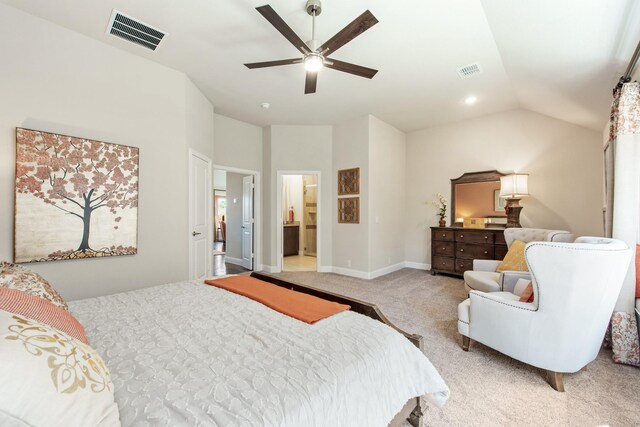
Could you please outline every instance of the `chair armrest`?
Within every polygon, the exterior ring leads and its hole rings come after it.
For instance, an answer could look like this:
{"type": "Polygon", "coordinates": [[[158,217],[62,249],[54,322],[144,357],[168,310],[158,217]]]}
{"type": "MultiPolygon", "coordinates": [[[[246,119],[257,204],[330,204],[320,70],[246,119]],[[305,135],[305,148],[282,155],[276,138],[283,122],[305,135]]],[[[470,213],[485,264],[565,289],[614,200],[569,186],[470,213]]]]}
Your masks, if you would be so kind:
{"type": "Polygon", "coordinates": [[[470,312],[469,337],[497,350],[513,357],[516,353],[528,350],[530,337],[528,333],[536,316],[537,306],[533,304],[500,297],[492,293],[486,293],[478,291],[470,291],[470,312]]]}
{"type": "Polygon", "coordinates": [[[498,267],[502,261],[495,260],[491,260],[473,259],[473,271],[484,271],[495,272],[498,267]]]}
{"type": "MultiPolygon", "coordinates": [[[[521,313],[521,309],[529,312],[533,312],[537,310],[537,307],[533,304],[505,298],[499,296],[492,292],[484,292],[472,290],[469,295],[472,308],[475,303],[477,307],[488,307],[490,310],[503,311],[517,310],[513,313],[521,313]]],[[[475,322],[478,319],[474,317],[472,320],[475,322]]]]}
{"type": "Polygon", "coordinates": [[[501,273],[500,281],[502,290],[508,292],[516,293],[514,291],[516,284],[518,280],[523,279],[529,281],[531,280],[531,276],[530,272],[526,271],[505,271],[501,273]]]}

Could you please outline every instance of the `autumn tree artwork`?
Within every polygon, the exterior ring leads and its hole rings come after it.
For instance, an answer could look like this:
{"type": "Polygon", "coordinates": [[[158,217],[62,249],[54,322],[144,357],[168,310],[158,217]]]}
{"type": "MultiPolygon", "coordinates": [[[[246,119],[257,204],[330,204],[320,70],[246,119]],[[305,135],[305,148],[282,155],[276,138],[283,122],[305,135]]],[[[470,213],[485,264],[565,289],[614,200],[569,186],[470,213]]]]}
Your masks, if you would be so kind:
{"type": "Polygon", "coordinates": [[[137,254],[137,220],[139,152],[138,148],[34,130],[17,128],[16,151],[15,262],[32,262],[137,254]]]}

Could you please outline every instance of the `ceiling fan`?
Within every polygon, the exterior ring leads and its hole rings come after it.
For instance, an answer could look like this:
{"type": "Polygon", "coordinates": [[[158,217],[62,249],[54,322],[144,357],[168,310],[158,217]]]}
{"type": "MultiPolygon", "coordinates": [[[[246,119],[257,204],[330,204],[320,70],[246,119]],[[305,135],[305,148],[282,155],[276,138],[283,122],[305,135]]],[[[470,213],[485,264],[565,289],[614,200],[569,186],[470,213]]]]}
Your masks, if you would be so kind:
{"type": "Polygon", "coordinates": [[[305,94],[316,93],[318,71],[324,66],[336,70],[371,79],[376,74],[377,70],[333,59],[328,59],[327,57],[362,33],[379,22],[371,12],[367,10],[322,45],[315,39],[315,19],[322,11],[321,0],[308,0],[305,7],[308,14],[312,16],[312,39],[306,43],[297,35],[275,11],[270,5],[259,6],[255,9],[261,14],[290,42],[303,54],[303,58],[297,58],[263,62],[243,64],[250,69],[304,63],[306,71],[305,94]]]}

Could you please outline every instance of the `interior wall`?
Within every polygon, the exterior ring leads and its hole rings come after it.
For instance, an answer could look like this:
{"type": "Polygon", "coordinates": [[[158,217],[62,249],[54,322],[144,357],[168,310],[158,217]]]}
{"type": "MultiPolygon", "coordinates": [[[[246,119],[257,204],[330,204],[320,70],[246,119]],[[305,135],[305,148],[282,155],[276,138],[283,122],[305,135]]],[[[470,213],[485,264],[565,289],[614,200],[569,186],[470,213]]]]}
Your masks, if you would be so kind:
{"type": "Polygon", "coordinates": [[[337,222],[337,202],[338,196],[337,183],[332,187],[333,203],[333,210],[331,218],[334,227],[333,240],[333,266],[336,272],[362,276],[369,272],[369,190],[369,116],[363,116],[354,120],[334,126],[332,134],[333,145],[332,156],[332,174],[337,181],[338,170],[360,167],[360,224],[343,224],[337,222]]]}
{"type": "Polygon", "coordinates": [[[263,141],[262,128],[218,114],[214,114],[214,147],[215,165],[254,171],[262,171],[263,141]]]}
{"type": "Polygon", "coordinates": [[[0,105],[0,260],[11,260],[13,256],[13,204],[15,157],[15,127],[23,127],[140,147],[138,230],[138,254],[133,256],[27,264],[50,281],[69,300],[107,294],[186,279],[188,275],[188,148],[192,147],[205,155],[213,157],[213,107],[197,90],[184,74],[6,6],[0,3],[0,50],[6,60],[0,68],[0,91],[2,98],[0,105]]]}
{"type": "Polygon", "coordinates": [[[242,225],[243,181],[244,174],[229,172],[227,174],[227,181],[226,200],[227,204],[226,231],[226,243],[225,247],[227,259],[234,258],[232,261],[238,261],[242,259],[242,225]]]}
{"type": "Polygon", "coordinates": [[[369,116],[369,216],[369,241],[370,252],[369,271],[375,274],[385,273],[384,269],[393,266],[397,269],[402,267],[405,260],[405,246],[403,229],[405,222],[405,205],[406,185],[405,181],[406,151],[406,134],[392,126],[373,116],[369,116]]]}
{"type": "Polygon", "coordinates": [[[334,183],[332,172],[332,126],[293,126],[276,125],[265,128],[267,135],[264,139],[263,163],[264,167],[264,231],[265,251],[263,262],[268,270],[277,266],[278,251],[276,247],[276,238],[279,227],[277,223],[278,213],[280,206],[276,206],[277,171],[283,171],[299,172],[304,171],[317,171],[321,172],[319,201],[321,212],[319,227],[321,244],[320,253],[322,265],[317,266],[320,271],[329,269],[332,261],[332,199],[332,190],[334,183]]]}
{"type": "Polygon", "coordinates": [[[521,224],[526,227],[570,230],[577,235],[603,235],[602,205],[603,169],[601,135],[597,132],[525,110],[513,110],[458,123],[439,126],[410,133],[407,138],[406,191],[407,196],[405,206],[407,215],[405,229],[406,257],[408,261],[426,265],[430,258],[430,244],[429,227],[437,224],[436,208],[431,205],[436,193],[450,196],[450,180],[468,172],[496,169],[502,172],[518,172],[529,173],[529,197],[522,198],[521,224]]]}

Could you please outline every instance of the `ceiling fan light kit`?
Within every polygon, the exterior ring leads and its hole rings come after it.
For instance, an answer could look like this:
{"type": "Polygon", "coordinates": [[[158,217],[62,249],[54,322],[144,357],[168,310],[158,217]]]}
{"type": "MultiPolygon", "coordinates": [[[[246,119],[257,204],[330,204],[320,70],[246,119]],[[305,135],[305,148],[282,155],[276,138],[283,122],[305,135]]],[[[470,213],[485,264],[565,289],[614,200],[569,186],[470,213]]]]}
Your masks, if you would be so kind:
{"type": "Polygon", "coordinates": [[[319,70],[325,67],[371,79],[376,74],[377,70],[337,60],[329,60],[327,57],[353,39],[379,22],[368,9],[321,46],[315,37],[315,19],[322,11],[321,0],[308,0],[305,6],[306,12],[312,16],[312,39],[305,43],[268,4],[255,9],[276,28],[299,52],[303,54],[302,58],[298,58],[245,64],[250,69],[303,63],[306,71],[305,88],[305,94],[316,93],[317,75],[319,70]]]}

